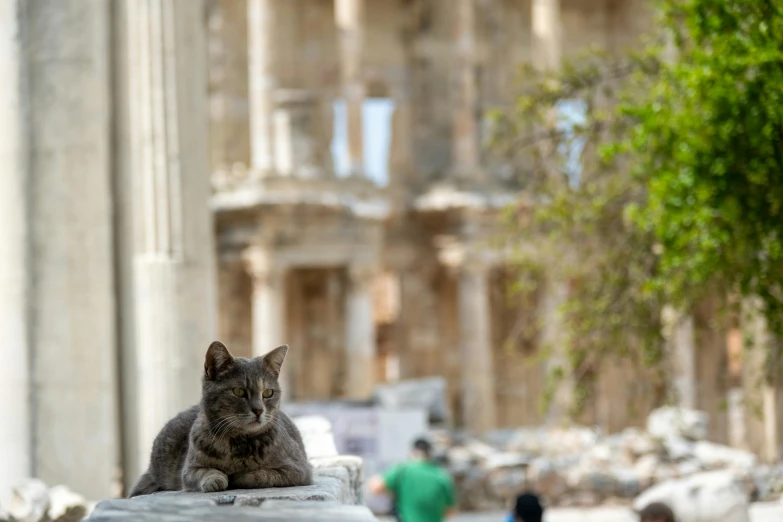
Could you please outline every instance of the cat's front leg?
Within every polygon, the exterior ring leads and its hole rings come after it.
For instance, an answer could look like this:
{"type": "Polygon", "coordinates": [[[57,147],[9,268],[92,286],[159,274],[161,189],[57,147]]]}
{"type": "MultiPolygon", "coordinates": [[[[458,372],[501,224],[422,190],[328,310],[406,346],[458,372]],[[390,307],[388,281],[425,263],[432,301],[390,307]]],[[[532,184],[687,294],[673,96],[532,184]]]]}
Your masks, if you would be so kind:
{"type": "Polygon", "coordinates": [[[210,492],[223,491],[228,488],[229,481],[227,475],[217,469],[209,468],[202,468],[186,467],[183,473],[183,486],[186,491],[195,491],[210,492]]]}
{"type": "Polygon", "coordinates": [[[229,481],[232,489],[251,489],[277,487],[286,487],[310,485],[312,482],[310,469],[305,469],[293,466],[283,466],[276,468],[264,469],[231,475],[229,481]]]}

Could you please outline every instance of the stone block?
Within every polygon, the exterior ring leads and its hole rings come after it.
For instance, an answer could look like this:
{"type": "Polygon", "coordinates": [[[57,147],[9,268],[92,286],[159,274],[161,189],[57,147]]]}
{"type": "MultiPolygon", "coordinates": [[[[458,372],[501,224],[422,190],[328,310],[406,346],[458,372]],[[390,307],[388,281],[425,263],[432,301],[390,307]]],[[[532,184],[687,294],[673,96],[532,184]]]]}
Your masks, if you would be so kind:
{"type": "Polygon", "coordinates": [[[332,469],[343,469],[347,472],[348,480],[348,493],[345,502],[349,504],[355,504],[359,505],[364,503],[364,483],[363,460],[359,457],[347,455],[339,455],[341,456],[329,457],[311,458],[310,462],[316,474],[321,474],[330,475],[332,469]]]}
{"type": "Polygon", "coordinates": [[[85,518],[89,510],[89,503],[80,495],[72,491],[64,485],[59,485],[49,488],[41,479],[28,479],[10,490],[10,500],[4,508],[0,505],[0,522],[8,521],[17,522],[77,522],[85,518]]]}
{"type": "Polygon", "coordinates": [[[369,509],[365,506],[346,505],[333,502],[314,502],[310,501],[296,502],[281,500],[267,500],[261,506],[261,511],[273,512],[275,516],[287,516],[289,520],[330,520],[361,521],[372,521],[376,520],[369,509]]]}
{"type": "Polygon", "coordinates": [[[48,508],[49,500],[48,487],[44,482],[38,479],[30,479],[12,489],[11,499],[8,506],[8,510],[11,519],[21,522],[37,522],[43,518],[48,508]]]}
{"type": "Polygon", "coordinates": [[[261,521],[269,522],[324,521],[375,521],[374,517],[367,507],[356,505],[361,502],[362,476],[362,463],[360,458],[346,456],[313,458],[314,484],[308,487],[274,488],[251,490],[232,490],[210,493],[164,492],[136,497],[132,499],[108,500],[99,503],[87,520],[94,521],[145,521],[159,520],[163,522],[229,520],[242,522],[261,521]]]}
{"type": "Polygon", "coordinates": [[[139,521],[182,522],[188,521],[205,522],[219,521],[254,522],[300,522],[308,521],[339,522],[344,521],[371,522],[377,520],[365,506],[344,505],[334,501],[321,502],[311,501],[300,502],[296,501],[265,500],[257,507],[230,505],[220,505],[210,502],[200,502],[185,498],[168,499],[164,502],[137,502],[133,500],[121,501],[105,501],[99,504],[88,520],[92,521],[109,522],[139,521]]]}
{"type": "Polygon", "coordinates": [[[705,441],[700,441],[695,443],[693,449],[694,455],[707,469],[728,468],[742,470],[749,470],[757,467],[757,458],[753,453],[705,441]]]}
{"type": "Polygon", "coordinates": [[[750,522],[748,495],[734,473],[726,471],[716,471],[696,474],[685,478],[663,482],[645,491],[635,499],[633,507],[637,512],[652,502],[662,502],[670,506],[675,513],[679,522],[750,522]]]}
{"type": "Polygon", "coordinates": [[[706,412],[669,406],[656,409],[649,414],[647,421],[647,432],[655,437],[665,439],[671,437],[681,437],[691,440],[707,439],[709,418],[706,412]]]}

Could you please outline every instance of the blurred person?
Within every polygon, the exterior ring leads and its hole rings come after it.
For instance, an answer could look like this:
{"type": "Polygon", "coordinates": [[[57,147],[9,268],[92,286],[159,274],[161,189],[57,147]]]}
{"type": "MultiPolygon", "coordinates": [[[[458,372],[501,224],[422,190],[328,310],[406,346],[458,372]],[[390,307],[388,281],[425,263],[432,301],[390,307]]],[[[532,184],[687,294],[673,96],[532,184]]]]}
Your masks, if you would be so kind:
{"type": "Polygon", "coordinates": [[[455,502],[454,484],[448,473],[432,460],[432,445],[424,437],[414,441],[410,457],[407,462],[392,467],[382,475],[372,477],[369,482],[369,489],[373,494],[390,493],[394,498],[394,513],[400,522],[439,522],[456,513],[455,502]]]}
{"type": "Polygon", "coordinates": [[[541,522],[543,518],[544,508],[538,496],[529,492],[525,492],[517,497],[514,507],[506,522],[541,522]]]}
{"type": "Polygon", "coordinates": [[[674,514],[671,508],[665,504],[660,502],[653,502],[641,510],[639,514],[640,522],[675,522],[674,514]]]}

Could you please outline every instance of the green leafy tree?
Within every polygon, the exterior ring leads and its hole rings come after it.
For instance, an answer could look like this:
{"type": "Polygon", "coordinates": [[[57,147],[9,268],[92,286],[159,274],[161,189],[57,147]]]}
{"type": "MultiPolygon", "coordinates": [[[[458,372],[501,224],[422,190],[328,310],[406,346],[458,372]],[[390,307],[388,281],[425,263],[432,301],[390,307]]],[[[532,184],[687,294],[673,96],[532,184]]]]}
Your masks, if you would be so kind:
{"type": "MultiPolygon", "coordinates": [[[[545,76],[527,69],[514,107],[497,115],[492,149],[513,171],[525,197],[507,214],[511,239],[527,243],[518,256],[522,276],[532,267],[545,267],[550,277],[570,282],[570,293],[563,310],[567,322],[572,369],[578,378],[607,356],[624,356],[640,364],[657,367],[664,361],[661,314],[664,303],[688,311],[707,295],[757,297],[772,333],[780,338],[783,328],[783,0],[662,0],[656,6],[660,21],[638,54],[619,57],[592,52],[545,76]],[[579,118],[573,116],[575,103],[579,108],[579,118]]],[[[577,380],[579,397],[586,393],[577,380]]]]}

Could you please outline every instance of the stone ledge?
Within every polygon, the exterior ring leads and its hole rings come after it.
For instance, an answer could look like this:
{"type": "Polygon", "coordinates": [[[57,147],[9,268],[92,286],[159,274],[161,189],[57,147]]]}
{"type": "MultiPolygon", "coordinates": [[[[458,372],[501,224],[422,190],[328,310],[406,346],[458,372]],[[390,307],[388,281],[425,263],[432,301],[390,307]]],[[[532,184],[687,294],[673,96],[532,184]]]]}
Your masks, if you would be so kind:
{"type": "Polygon", "coordinates": [[[362,499],[362,461],[359,457],[340,456],[313,459],[314,482],[312,486],[247,490],[233,490],[211,493],[164,492],[129,499],[107,500],[100,502],[87,520],[94,521],[145,521],[160,520],[166,522],[194,520],[199,522],[217,520],[292,522],[308,520],[325,521],[376,521],[368,508],[359,505],[362,499]]]}
{"type": "Polygon", "coordinates": [[[363,486],[364,482],[362,458],[357,456],[339,455],[340,456],[312,458],[310,462],[313,467],[315,476],[329,476],[343,480],[342,472],[347,473],[348,481],[348,493],[344,503],[360,505],[364,504],[364,499],[363,486]]]}

